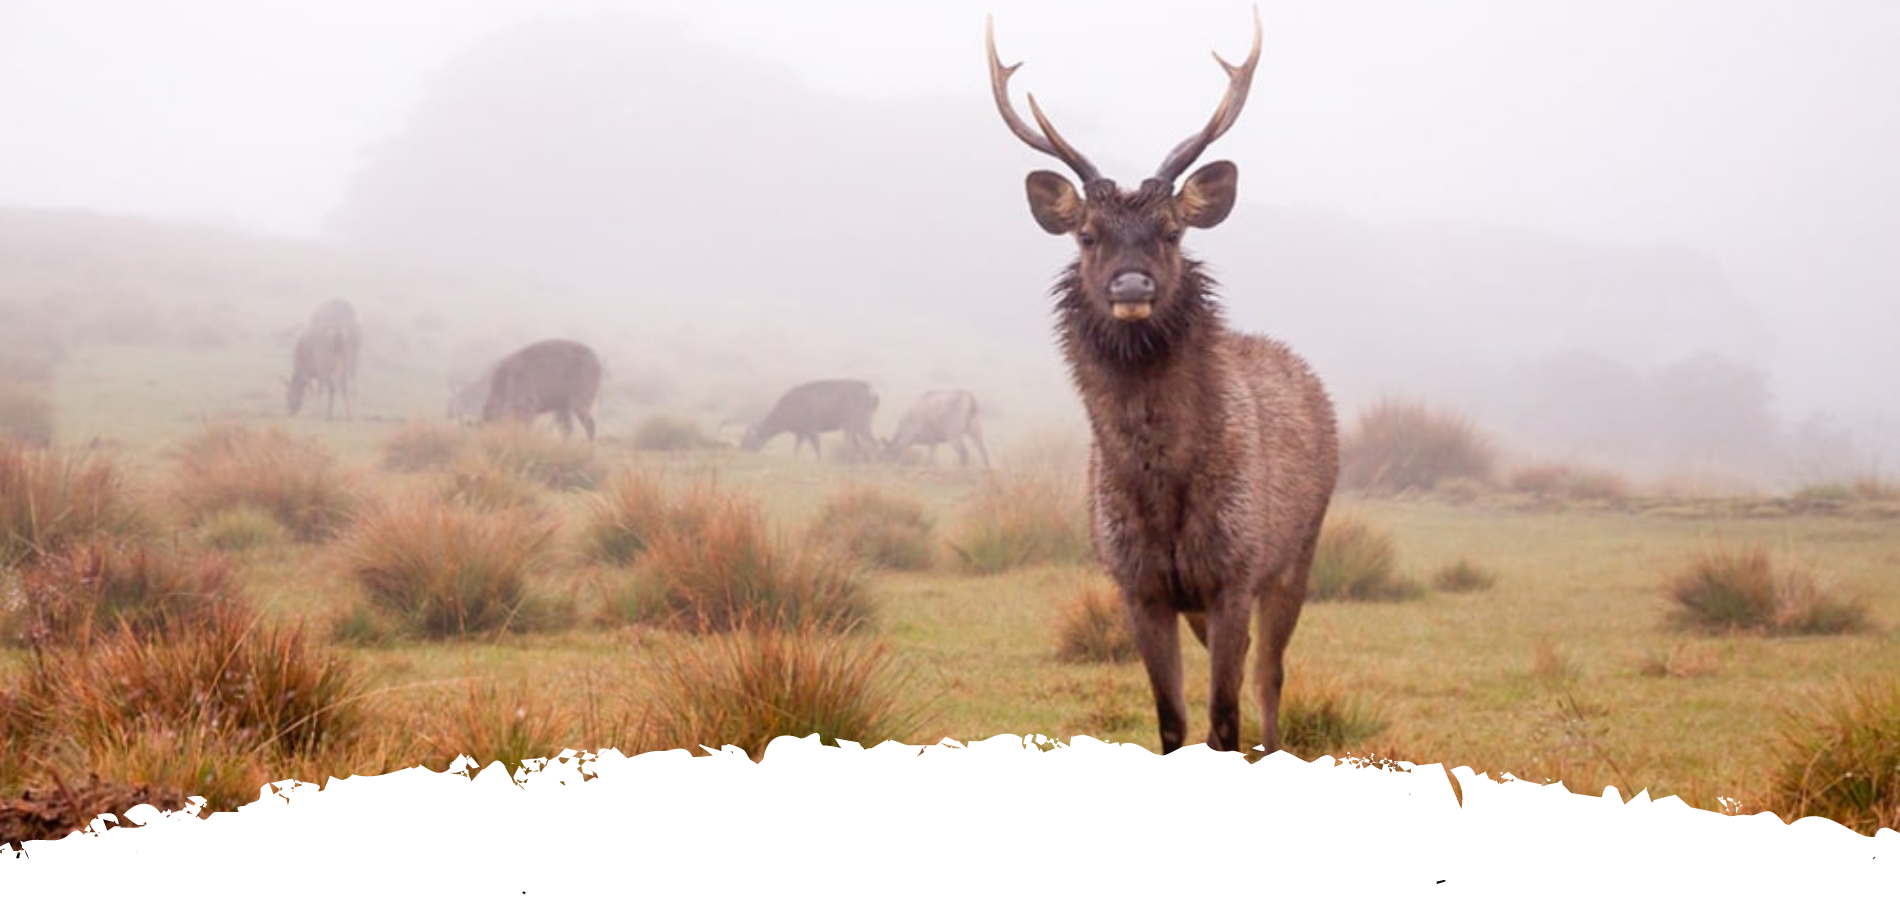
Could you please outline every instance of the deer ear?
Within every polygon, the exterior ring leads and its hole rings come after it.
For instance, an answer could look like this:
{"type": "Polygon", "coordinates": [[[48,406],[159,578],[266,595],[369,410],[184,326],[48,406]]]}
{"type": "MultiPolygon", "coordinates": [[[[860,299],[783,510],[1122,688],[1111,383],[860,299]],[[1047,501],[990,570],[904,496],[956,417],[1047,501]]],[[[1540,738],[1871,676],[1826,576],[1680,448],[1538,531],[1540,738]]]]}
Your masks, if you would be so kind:
{"type": "Polygon", "coordinates": [[[1037,222],[1044,230],[1053,235],[1063,235],[1073,232],[1081,223],[1082,205],[1081,198],[1070,181],[1060,175],[1046,170],[1038,170],[1029,174],[1026,181],[1026,190],[1032,212],[1037,222]]]}
{"type": "Polygon", "coordinates": [[[1230,213],[1236,200],[1237,182],[1237,167],[1231,162],[1223,160],[1207,164],[1194,172],[1177,195],[1177,207],[1184,222],[1191,227],[1206,229],[1219,225],[1230,213]]]}

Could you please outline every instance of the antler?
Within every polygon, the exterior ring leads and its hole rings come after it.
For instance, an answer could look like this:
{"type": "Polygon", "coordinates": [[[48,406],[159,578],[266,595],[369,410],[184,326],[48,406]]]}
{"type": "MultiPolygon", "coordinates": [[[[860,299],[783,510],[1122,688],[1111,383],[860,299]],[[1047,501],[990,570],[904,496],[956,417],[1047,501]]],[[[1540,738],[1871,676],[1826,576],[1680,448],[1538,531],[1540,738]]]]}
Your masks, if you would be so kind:
{"type": "Polygon", "coordinates": [[[1245,102],[1262,46],[1262,28],[1257,6],[1253,8],[1254,34],[1250,55],[1240,67],[1229,64],[1215,51],[1214,58],[1229,75],[1230,82],[1222,101],[1205,128],[1178,144],[1168,155],[1157,171],[1156,178],[1171,184],[1199,157],[1212,142],[1223,134],[1235,123],[1245,102]]]}
{"type": "Polygon", "coordinates": [[[1039,108],[1032,94],[1028,95],[1028,104],[1041,133],[1033,132],[1013,109],[1008,96],[1007,81],[1023,63],[1005,66],[1000,63],[994,43],[992,17],[986,17],[986,43],[994,98],[999,111],[1012,132],[1031,147],[1062,160],[1086,183],[1099,179],[1100,175],[1096,167],[1071,145],[1063,139],[1039,108]]]}

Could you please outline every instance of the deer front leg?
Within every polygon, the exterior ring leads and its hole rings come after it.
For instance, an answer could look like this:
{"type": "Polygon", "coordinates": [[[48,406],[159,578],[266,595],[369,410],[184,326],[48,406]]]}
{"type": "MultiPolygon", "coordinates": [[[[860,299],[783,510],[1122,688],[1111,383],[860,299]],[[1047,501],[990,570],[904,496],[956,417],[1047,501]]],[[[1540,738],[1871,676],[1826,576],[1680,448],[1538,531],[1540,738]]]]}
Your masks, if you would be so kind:
{"type": "Polygon", "coordinates": [[[1124,604],[1135,640],[1149,677],[1156,707],[1161,744],[1164,754],[1172,752],[1183,744],[1187,718],[1176,612],[1162,600],[1130,597],[1124,591],[1124,604]]]}

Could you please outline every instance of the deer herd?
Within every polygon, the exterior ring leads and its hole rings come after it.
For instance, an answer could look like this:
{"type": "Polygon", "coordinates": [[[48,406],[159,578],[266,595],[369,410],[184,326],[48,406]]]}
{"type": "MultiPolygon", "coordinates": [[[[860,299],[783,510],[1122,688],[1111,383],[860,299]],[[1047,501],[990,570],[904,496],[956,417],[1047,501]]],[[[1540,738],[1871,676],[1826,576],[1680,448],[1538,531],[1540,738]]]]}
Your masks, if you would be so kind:
{"type": "MultiPolygon", "coordinates": [[[[1251,51],[1238,67],[1215,56],[1228,78],[1227,91],[1207,124],[1171,149],[1153,175],[1123,189],[1062,137],[1030,95],[1034,129],[1014,111],[1007,83],[1020,66],[1000,63],[990,23],[985,34],[993,98],[1006,127],[1028,146],[1065,164],[1078,181],[1042,169],[1029,174],[1024,185],[1032,218],[1048,234],[1073,238],[1077,256],[1055,281],[1056,341],[1085,408],[1091,434],[1088,503],[1092,546],[1116,585],[1151,685],[1163,753],[1182,747],[1188,726],[1178,620],[1183,618],[1210,658],[1209,747],[1240,750],[1240,706],[1246,659],[1258,625],[1254,688],[1265,753],[1279,749],[1278,719],[1285,653],[1303,605],[1316,545],[1337,476],[1338,448],[1332,403],[1317,376],[1285,344],[1227,328],[1214,281],[1180,246],[1185,230],[1217,227],[1236,206],[1237,166],[1220,160],[1187,172],[1209,145],[1233,127],[1245,103],[1261,50],[1261,25],[1256,8],[1251,51]]],[[[821,459],[820,434],[840,431],[854,454],[896,460],[912,447],[949,443],[967,466],[969,441],[988,467],[975,397],[963,389],[926,392],[904,413],[893,436],[879,443],[870,430],[880,398],[864,380],[819,380],[795,386],[745,432],[739,447],[753,451],[789,431],[795,456],[807,442],[821,459]]],[[[575,341],[549,340],[522,347],[452,393],[448,415],[465,420],[526,422],[551,413],[565,434],[577,418],[591,440],[602,366],[594,351],[575,341]]],[[[360,338],[354,314],[347,303],[332,301],[319,308],[296,345],[286,404],[294,416],[312,384],[322,391],[331,412],[339,392],[350,415],[360,338]]]]}

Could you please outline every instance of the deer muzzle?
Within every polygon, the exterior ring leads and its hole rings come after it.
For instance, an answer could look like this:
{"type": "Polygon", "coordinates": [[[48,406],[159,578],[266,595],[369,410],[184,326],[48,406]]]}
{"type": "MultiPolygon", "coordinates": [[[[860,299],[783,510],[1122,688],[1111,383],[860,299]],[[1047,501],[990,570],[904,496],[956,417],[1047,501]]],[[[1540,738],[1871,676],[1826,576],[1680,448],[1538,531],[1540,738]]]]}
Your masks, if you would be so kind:
{"type": "Polygon", "coordinates": [[[1121,321],[1141,321],[1152,315],[1152,306],[1156,290],[1155,282],[1148,274],[1137,271],[1118,273],[1110,282],[1108,290],[1112,316],[1121,321]]]}

